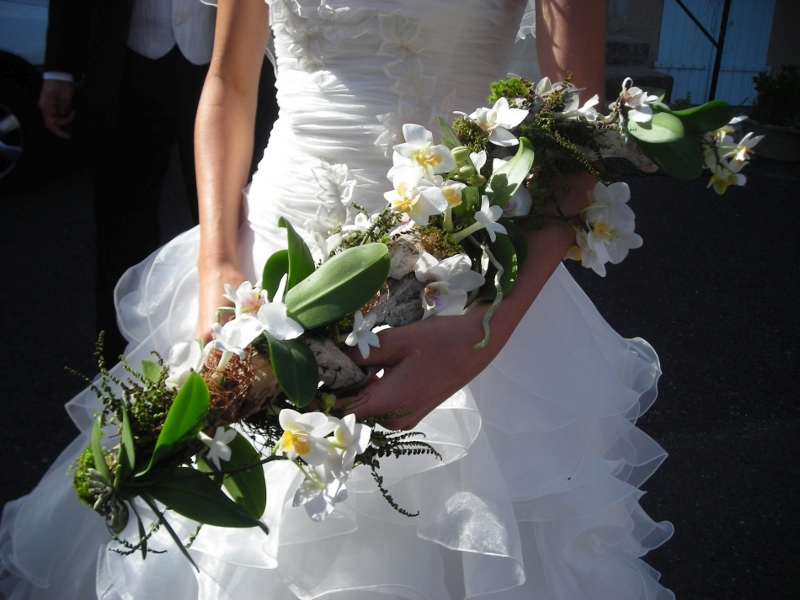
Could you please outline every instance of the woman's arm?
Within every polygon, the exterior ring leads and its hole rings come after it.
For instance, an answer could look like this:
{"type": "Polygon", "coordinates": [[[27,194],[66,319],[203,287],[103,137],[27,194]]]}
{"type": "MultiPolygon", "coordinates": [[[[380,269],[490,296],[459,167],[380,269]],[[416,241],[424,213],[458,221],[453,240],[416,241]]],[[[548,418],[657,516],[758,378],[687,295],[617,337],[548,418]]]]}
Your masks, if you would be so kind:
{"type": "MultiPolygon", "coordinates": [[[[386,423],[387,427],[406,429],[414,426],[428,413],[480,373],[498,354],[566,253],[574,238],[571,226],[551,219],[544,228],[528,234],[529,258],[520,273],[513,294],[504,298],[491,320],[491,341],[483,350],[472,347],[484,338],[481,323],[487,305],[475,306],[465,315],[456,317],[436,317],[407,326],[383,331],[379,335],[381,347],[372,350],[367,361],[354,354],[356,361],[363,365],[370,364],[385,367],[385,376],[367,387],[353,402],[352,409],[359,417],[399,414],[398,418],[386,423]]],[[[606,3],[601,0],[537,0],[537,44],[542,73],[560,81],[568,69],[580,86],[587,86],[586,95],[601,94],[604,84],[604,62],[606,3]]],[[[574,214],[588,203],[586,192],[596,181],[589,174],[581,173],[569,177],[571,191],[555,190],[564,214],[574,214]]]]}
{"type": "Polygon", "coordinates": [[[223,285],[227,283],[236,286],[244,279],[240,271],[238,256],[238,231],[240,220],[242,191],[246,184],[252,152],[259,75],[269,34],[267,4],[262,0],[219,0],[213,54],[198,108],[195,131],[195,149],[200,221],[200,248],[198,263],[200,285],[197,336],[208,340],[216,309],[223,303],[223,285]]]}

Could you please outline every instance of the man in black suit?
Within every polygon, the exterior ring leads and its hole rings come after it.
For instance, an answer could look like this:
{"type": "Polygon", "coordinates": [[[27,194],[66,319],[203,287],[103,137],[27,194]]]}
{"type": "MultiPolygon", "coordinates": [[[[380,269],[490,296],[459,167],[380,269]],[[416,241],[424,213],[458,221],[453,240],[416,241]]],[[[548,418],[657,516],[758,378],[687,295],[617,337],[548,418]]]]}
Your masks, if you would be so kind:
{"type": "MultiPolygon", "coordinates": [[[[117,329],[113,297],[114,286],[126,269],[139,262],[160,245],[159,202],[162,184],[173,147],[177,142],[189,209],[196,223],[198,210],[193,155],[193,128],[197,105],[210,58],[216,9],[194,0],[50,0],[44,82],[39,103],[47,129],[60,137],[70,138],[72,129],[86,151],[92,180],[96,224],[96,310],[98,330],[106,331],[106,356],[115,359],[124,349],[125,341],[117,329]]],[[[255,147],[262,151],[275,110],[274,100],[261,108],[255,147]]],[[[272,69],[265,68],[261,77],[266,99],[274,98],[272,69]]]]}

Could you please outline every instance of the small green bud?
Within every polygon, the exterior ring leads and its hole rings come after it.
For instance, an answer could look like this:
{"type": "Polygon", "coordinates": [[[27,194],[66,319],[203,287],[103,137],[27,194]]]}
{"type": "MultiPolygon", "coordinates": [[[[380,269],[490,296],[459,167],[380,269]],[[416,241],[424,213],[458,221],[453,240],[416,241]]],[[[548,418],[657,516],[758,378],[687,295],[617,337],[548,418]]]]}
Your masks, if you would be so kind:
{"type": "Polygon", "coordinates": [[[465,165],[458,169],[458,174],[460,178],[464,179],[468,179],[475,174],[475,170],[473,166],[469,165],[465,165]]]}
{"type": "Polygon", "coordinates": [[[457,164],[466,163],[470,158],[470,151],[468,147],[461,145],[463,146],[458,146],[452,149],[451,152],[457,164]]]}
{"type": "Polygon", "coordinates": [[[478,173],[469,178],[468,182],[471,186],[476,187],[482,187],[486,182],[486,178],[478,173]]]}

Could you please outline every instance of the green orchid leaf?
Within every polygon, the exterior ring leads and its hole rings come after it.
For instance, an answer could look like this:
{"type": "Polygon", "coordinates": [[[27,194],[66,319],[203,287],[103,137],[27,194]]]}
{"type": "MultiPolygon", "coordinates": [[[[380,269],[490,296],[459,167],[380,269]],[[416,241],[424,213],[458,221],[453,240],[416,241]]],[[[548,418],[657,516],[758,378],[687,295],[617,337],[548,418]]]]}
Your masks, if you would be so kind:
{"type": "Polygon", "coordinates": [[[116,489],[120,488],[122,482],[128,479],[134,471],[135,467],[135,448],[127,409],[124,403],[121,403],[122,421],[118,459],[118,471],[115,475],[114,485],[116,489]]]}
{"type": "Polygon", "coordinates": [[[517,258],[517,269],[522,268],[527,259],[528,253],[528,241],[522,229],[512,220],[503,218],[499,222],[505,226],[507,232],[507,236],[513,245],[517,258]]]}
{"type": "Polygon", "coordinates": [[[479,211],[481,206],[481,196],[479,188],[469,186],[462,190],[462,201],[460,205],[453,208],[453,217],[467,224],[474,222],[474,216],[475,212],[479,211]]]}
{"type": "Polygon", "coordinates": [[[100,415],[96,415],[91,434],[90,445],[95,466],[95,470],[109,482],[112,482],[112,475],[107,465],[101,441],[103,434],[100,415]]]}
{"type": "Polygon", "coordinates": [[[437,121],[440,126],[442,133],[441,142],[448,148],[452,150],[454,148],[463,145],[456,132],[450,124],[440,117],[437,117],[437,121]]]}
{"type": "Polygon", "coordinates": [[[730,105],[723,101],[719,100],[713,100],[699,106],[677,111],[671,111],[671,114],[679,119],[683,124],[688,135],[699,135],[719,129],[730,122],[735,115],[735,110],[730,105]]]}
{"type": "Polygon", "coordinates": [[[278,221],[278,225],[287,229],[288,253],[288,273],[286,289],[288,291],[309,275],[315,271],[315,265],[310,250],[304,241],[296,232],[292,226],[285,218],[281,217],[278,221]]]}
{"type": "Polygon", "coordinates": [[[668,174],[679,179],[695,179],[701,175],[703,167],[703,155],[699,144],[693,138],[685,137],[673,142],[662,144],[651,144],[639,141],[639,146],[647,157],[661,169],[668,174]]]}
{"type": "MultiPolygon", "coordinates": [[[[245,509],[247,513],[256,518],[260,518],[263,514],[266,506],[266,484],[264,475],[263,466],[259,463],[261,456],[250,443],[245,436],[239,434],[227,445],[231,450],[231,459],[224,463],[224,471],[234,471],[223,475],[223,485],[233,500],[245,509]],[[239,470],[249,465],[253,465],[251,469],[239,470]]],[[[204,472],[213,472],[214,470],[205,456],[200,456],[197,461],[198,469],[204,472]]]]}
{"type": "MultiPolygon", "coordinates": [[[[268,259],[263,270],[261,288],[267,292],[267,298],[269,302],[276,301],[274,297],[279,287],[281,279],[289,273],[289,251],[285,249],[274,252],[268,259]]],[[[277,300],[282,301],[282,299],[277,300]]]]}
{"type": "Polygon", "coordinates": [[[153,383],[157,383],[161,377],[162,371],[161,367],[155,362],[145,358],[142,362],[142,373],[148,381],[153,383]]]}
{"type": "Polygon", "coordinates": [[[504,206],[522,184],[530,173],[534,160],[534,151],[531,143],[526,137],[520,137],[518,149],[515,156],[495,171],[491,177],[489,185],[491,189],[490,199],[492,205],[504,206]]]}
{"type": "Polygon", "coordinates": [[[207,385],[199,374],[192,372],[182,386],[167,414],[149,464],[145,472],[149,471],[160,460],[173,454],[188,442],[194,440],[201,429],[208,411],[209,401],[209,393],[207,385]]]}
{"type": "MultiPolygon", "coordinates": [[[[500,288],[503,292],[504,297],[510,294],[517,282],[517,277],[519,274],[519,266],[517,256],[517,252],[513,244],[507,235],[498,235],[493,242],[489,242],[489,249],[494,257],[503,267],[503,273],[500,277],[500,288]]],[[[494,276],[497,272],[496,268],[492,274],[492,288],[496,290],[494,284],[494,276]]]]}
{"type": "Polygon", "coordinates": [[[265,331],[264,335],[268,339],[271,365],[280,386],[291,402],[298,407],[304,407],[313,399],[317,389],[319,379],[317,362],[313,353],[307,346],[295,340],[278,340],[265,331]]]}
{"type": "Polygon", "coordinates": [[[208,476],[190,467],[175,467],[159,473],[145,488],[147,493],[170,509],[194,521],[214,526],[239,528],[260,527],[266,531],[266,526],[250,514],[241,506],[229,498],[208,476]]]}
{"type": "Polygon", "coordinates": [[[681,120],[669,113],[662,113],[658,112],[653,115],[651,120],[645,123],[639,123],[630,120],[627,122],[628,132],[638,140],[652,144],[667,143],[683,138],[684,134],[684,127],[681,120]]]}
{"type": "Polygon", "coordinates": [[[288,316],[294,319],[307,331],[338,320],[358,309],[374,296],[383,285],[389,272],[390,262],[387,245],[380,243],[372,243],[350,248],[332,257],[306,278],[286,293],[285,300],[288,316]]]}

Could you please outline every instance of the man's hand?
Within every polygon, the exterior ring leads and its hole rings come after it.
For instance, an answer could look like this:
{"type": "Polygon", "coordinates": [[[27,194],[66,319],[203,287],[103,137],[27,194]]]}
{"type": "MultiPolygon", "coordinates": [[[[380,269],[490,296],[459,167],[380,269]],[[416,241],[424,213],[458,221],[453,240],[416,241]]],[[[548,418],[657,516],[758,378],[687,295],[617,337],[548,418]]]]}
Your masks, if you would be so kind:
{"type": "Polygon", "coordinates": [[[72,122],[75,116],[75,112],[72,108],[74,89],[73,83],[59,80],[44,80],[38,103],[43,119],[46,128],[59,138],[70,139],[71,135],[63,128],[72,122]]]}

